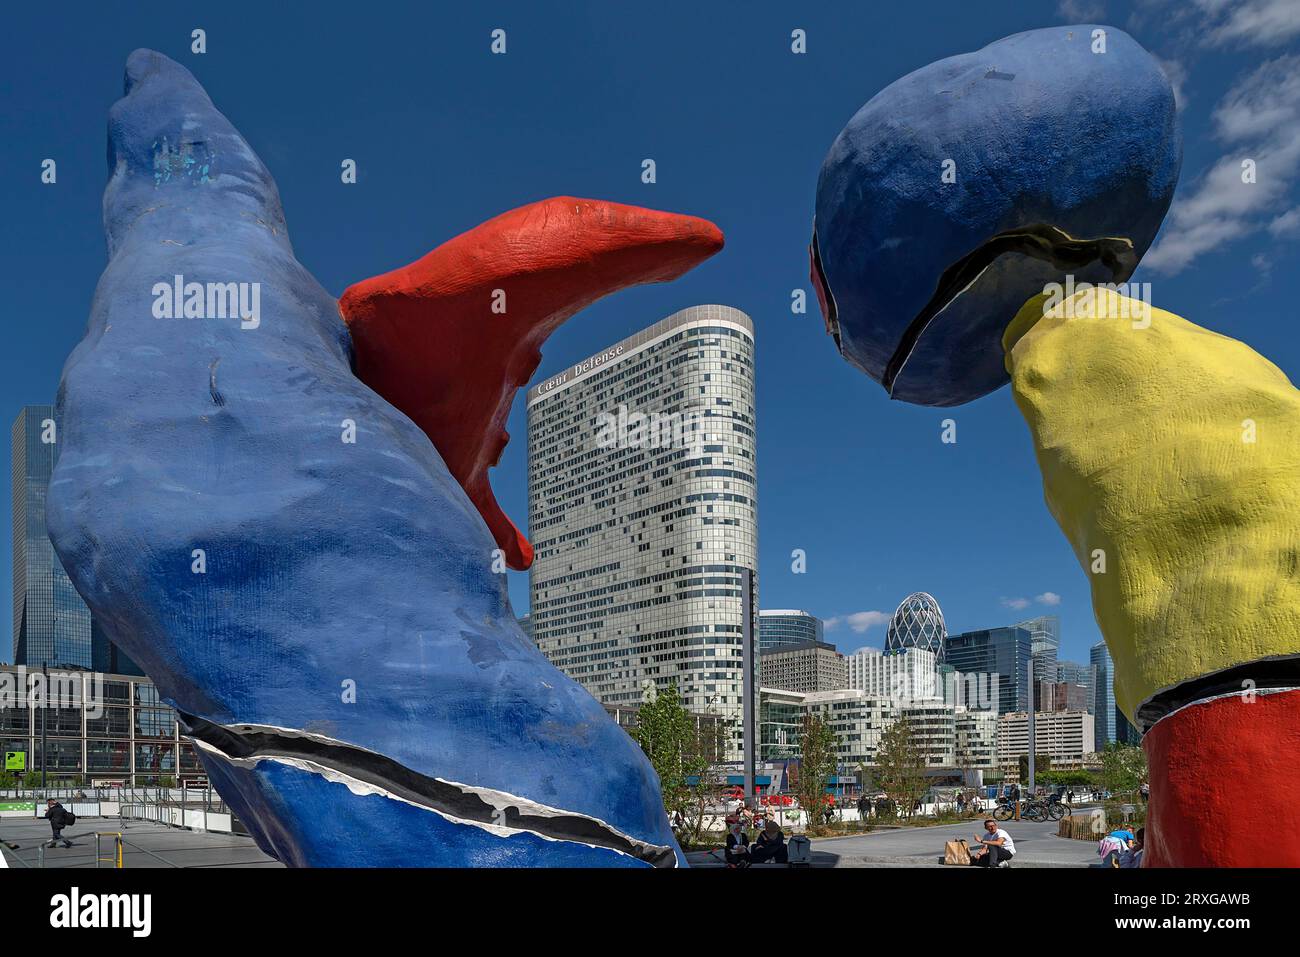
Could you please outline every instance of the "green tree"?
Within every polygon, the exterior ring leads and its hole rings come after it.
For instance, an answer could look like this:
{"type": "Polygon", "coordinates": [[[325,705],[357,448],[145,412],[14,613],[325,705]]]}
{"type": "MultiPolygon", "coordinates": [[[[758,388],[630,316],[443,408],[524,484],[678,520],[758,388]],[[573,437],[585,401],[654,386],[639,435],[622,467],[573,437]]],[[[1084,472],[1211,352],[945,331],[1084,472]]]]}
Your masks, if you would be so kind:
{"type": "Polygon", "coordinates": [[[1036,774],[1037,780],[1042,784],[1052,786],[1081,787],[1093,784],[1091,773],[1085,770],[1049,770],[1040,774],[1036,774]]]}
{"type": "Polygon", "coordinates": [[[727,730],[723,722],[714,723],[712,732],[698,730],[696,717],[683,706],[675,682],[643,703],[638,713],[636,726],[628,732],[646,754],[659,779],[664,806],[680,843],[698,843],[706,808],[712,804],[721,791],[721,781],[712,766],[713,757],[721,752],[727,730]]]}
{"type": "Polygon", "coordinates": [[[819,823],[824,803],[824,797],[831,778],[837,773],[838,759],[838,738],[830,726],[820,714],[813,713],[805,715],[801,730],[799,772],[795,791],[806,818],[806,826],[814,826],[819,823]]]}
{"type": "Polygon", "coordinates": [[[1101,753],[1101,769],[1098,777],[1103,787],[1117,794],[1134,793],[1149,779],[1145,753],[1140,746],[1116,742],[1109,742],[1101,753]]]}
{"type": "Polygon", "coordinates": [[[905,816],[912,816],[916,803],[926,791],[926,784],[924,758],[911,725],[905,717],[900,717],[883,732],[876,758],[877,771],[876,776],[878,786],[905,816]]]}
{"type": "MultiPolygon", "coordinates": [[[[1049,755],[1039,753],[1035,754],[1035,785],[1048,783],[1043,777],[1043,773],[1051,774],[1051,760],[1049,755]]],[[[1020,780],[1022,785],[1028,785],[1028,755],[1019,755],[1019,764],[1020,780]]]]}

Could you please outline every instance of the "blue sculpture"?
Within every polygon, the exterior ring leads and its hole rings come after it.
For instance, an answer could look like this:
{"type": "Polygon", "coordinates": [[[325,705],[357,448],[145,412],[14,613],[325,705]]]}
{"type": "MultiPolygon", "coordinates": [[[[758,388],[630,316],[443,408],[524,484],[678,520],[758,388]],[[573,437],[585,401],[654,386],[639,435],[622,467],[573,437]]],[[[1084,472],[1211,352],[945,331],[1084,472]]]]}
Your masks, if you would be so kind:
{"type": "Polygon", "coordinates": [[[685,863],[666,818],[656,777],[641,750],[585,690],[552,667],[518,629],[501,575],[492,572],[495,541],[426,434],[353,375],[354,348],[335,301],[293,256],[275,181],[188,71],[160,54],[141,50],[127,60],[125,95],[110,111],[109,181],[103,203],[110,260],[96,291],[87,334],[66,363],[58,399],[62,449],[47,499],[50,535],[70,576],[109,636],[141,664],[192,735],[213,783],[267,853],[292,866],[674,866],[685,863]]]}
{"type": "Polygon", "coordinates": [[[1025,301],[1072,273],[1077,282],[1125,282],[1152,241],[1173,196],[1181,162],[1181,143],[1171,86],[1155,60],[1126,34],[1113,28],[1086,25],[1035,30],[1007,37],[977,51],[930,64],[892,83],[863,106],[835,140],[820,171],[811,249],[812,271],[828,327],[844,357],[883,385],[893,398],[926,405],[954,406],[993,391],[1008,381],[1001,344],[1002,332],[1025,301]]]}

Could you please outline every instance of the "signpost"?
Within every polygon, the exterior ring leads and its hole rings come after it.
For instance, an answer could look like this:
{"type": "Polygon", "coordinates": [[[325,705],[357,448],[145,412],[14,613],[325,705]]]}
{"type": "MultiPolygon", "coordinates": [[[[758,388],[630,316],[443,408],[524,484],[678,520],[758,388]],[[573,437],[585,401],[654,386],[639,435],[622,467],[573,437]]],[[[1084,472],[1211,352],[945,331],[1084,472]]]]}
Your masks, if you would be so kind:
{"type": "Polygon", "coordinates": [[[26,768],[26,751],[5,751],[5,763],[4,770],[7,772],[25,772],[26,768]]]}

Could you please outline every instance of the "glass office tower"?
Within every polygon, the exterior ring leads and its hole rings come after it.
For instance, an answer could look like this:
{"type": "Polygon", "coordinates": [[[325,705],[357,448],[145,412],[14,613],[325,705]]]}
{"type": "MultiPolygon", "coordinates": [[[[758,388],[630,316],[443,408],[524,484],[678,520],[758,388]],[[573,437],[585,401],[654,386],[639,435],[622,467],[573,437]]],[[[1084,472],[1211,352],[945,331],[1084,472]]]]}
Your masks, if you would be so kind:
{"type": "Polygon", "coordinates": [[[687,308],[528,388],[529,534],[536,554],[530,573],[530,633],[542,653],[605,704],[624,706],[641,701],[650,685],[662,689],[675,682],[687,709],[732,720],[734,730],[729,759],[738,759],[742,701],[742,570],[756,568],[757,532],[753,325],[744,313],[721,304],[687,308]]]}
{"type": "Polygon", "coordinates": [[[1014,626],[967,632],[946,637],[944,649],[946,662],[962,675],[997,675],[996,697],[998,713],[1025,711],[1031,706],[1031,691],[1029,682],[1028,667],[1032,654],[1032,635],[1027,629],[1014,626]]]}
{"type": "Polygon", "coordinates": [[[93,623],[90,611],[71,583],[48,537],[45,509],[47,488],[57,458],[59,446],[52,405],[33,405],[22,408],[11,428],[13,567],[13,663],[31,668],[52,667],[82,668],[106,673],[141,675],[139,667],[112,644],[93,623]]]}
{"type": "Polygon", "coordinates": [[[49,540],[45,522],[46,489],[57,457],[58,443],[52,407],[47,405],[25,406],[14,421],[11,432],[12,464],[13,568],[13,661],[35,669],[46,665],[93,668],[91,613],[71,584],[49,540]]]}
{"type": "Polygon", "coordinates": [[[1060,625],[1058,617],[1049,615],[1038,617],[1017,623],[1016,627],[1024,628],[1031,633],[1031,649],[1034,662],[1034,680],[1056,683],[1058,673],[1058,656],[1060,644],[1060,625]]]}
{"type": "Polygon", "coordinates": [[[780,609],[759,611],[759,629],[758,638],[760,651],[769,651],[782,646],[800,645],[809,642],[824,643],[824,626],[821,620],[805,611],[780,609]]]}
{"type": "Polygon", "coordinates": [[[1090,660],[1095,672],[1094,697],[1095,746],[1099,750],[1103,749],[1107,744],[1118,740],[1116,718],[1118,713],[1114,692],[1114,664],[1105,642],[1101,641],[1090,648],[1090,660]]]}

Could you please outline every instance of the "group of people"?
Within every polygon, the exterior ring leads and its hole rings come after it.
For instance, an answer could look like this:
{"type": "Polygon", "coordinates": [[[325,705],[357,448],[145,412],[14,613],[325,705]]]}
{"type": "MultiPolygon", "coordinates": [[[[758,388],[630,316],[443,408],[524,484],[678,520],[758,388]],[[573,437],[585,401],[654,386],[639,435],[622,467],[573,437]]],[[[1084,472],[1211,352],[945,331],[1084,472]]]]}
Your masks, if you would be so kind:
{"type": "Polygon", "coordinates": [[[768,861],[784,864],[788,862],[788,853],[783,832],[776,820],[769,816],[763,817],[755,815],[747,821],[757,833],[756,839],[750,842],[745,819],[740,815],[731,815],[726,820],[728,830],[724,854],[728,868],[742,868],[768,861]]]}
{"type": "Polygon", "coordinates": [[[1123,828],[1113,831],[1099,841],[1098,852],[1102,859],[1102,867],[1137,868],[1141,867],[1144,850],[1144,827],[1139,827],[1136,832],[1123,828]]]}

